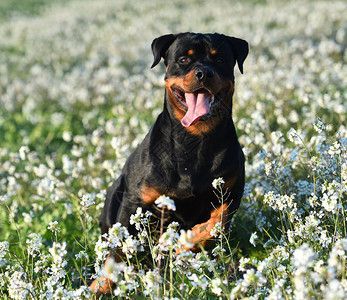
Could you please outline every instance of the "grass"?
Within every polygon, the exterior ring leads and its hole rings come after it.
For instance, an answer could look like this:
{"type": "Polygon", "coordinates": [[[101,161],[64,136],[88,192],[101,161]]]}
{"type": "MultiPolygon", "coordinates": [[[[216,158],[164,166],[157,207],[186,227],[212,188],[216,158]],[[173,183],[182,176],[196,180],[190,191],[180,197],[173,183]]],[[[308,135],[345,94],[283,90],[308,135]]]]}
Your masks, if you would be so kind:
{"type": "Polygon", "coordinates": [[[53,4],[58,2],[63,3],[70,0],[2,0],[0,4],[0,21],[3,22],[16,15],[21,17],[26,16],[31,16],[38,15],[44,11],[42,10],[53,4]]]}
{"type": "Polygon", "coordinates": [[[346,3],[339,1],[276,1],[259,3],[222,1],[213,7],[208,1],[177,1],[163,4],[159,1],[37,1],[1,1],[0,59],[0,294],[2,299],[83,299],[88,297],[87,285],[101,274],[107,253],[117,244],[125,253],[124,263],[108,265],[108,275],[117,283],[112,297],[187,299],[283,299],[346,299],[346,184],[347,180],[346,79],[345,43],[346,33],[346,3]],[[250,54],[245,63],[243,76],[236,71],[236,86],[233,115],[239,138],[246,155],[246,188],[240,209],[233,219],[229,233],[225,235],[216,228],[217,241],[210,253],[204,249],[198,254],[187,252],[176,255],[176,247],[186,242],[190,232],[181,232],[174,224],[164,231],[159,242],[147,228],[152,217],[140,211],[133,217],[139,228],[138,235],[130,237],[124,228],[115,226],[105,240],[101,240],[98,219],[108,186],[119,174],[126,159],[148,131],[162,107],[165,68],[162,64],[152,70],[151,40],[162,34],[181,31],[220,32],[246,39],[250,45],[250,54]]]}

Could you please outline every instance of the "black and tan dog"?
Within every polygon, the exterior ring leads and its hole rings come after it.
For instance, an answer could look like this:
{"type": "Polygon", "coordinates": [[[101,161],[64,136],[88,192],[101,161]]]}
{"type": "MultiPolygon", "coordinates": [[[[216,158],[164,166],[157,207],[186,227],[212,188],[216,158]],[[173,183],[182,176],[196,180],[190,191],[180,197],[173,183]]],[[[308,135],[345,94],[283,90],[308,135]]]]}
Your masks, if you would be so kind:
{"type": "MultiPolygon", "coordinates": [[[[106,233],[117,221],[127,227],[131,234],[136,231],[129,222],[130,218],[139,206],[156,214],[154,202],[159,196],[164,194],[175,201],[176,210],[169,213],[166,218],[168,222],[177,221],[183,229],[192,229],[193,234],[194,250],[198,250],[200,245],[205,245],[211,238],[211,230],[218,221],[225,225],[229,222],[232,215],[238,209],[244,188],[244,155],[238,142],[232,117],[232,98],[234,90],[234,67],[236,63],[243,73],[243,63],[248,53],[248,44],[244,40],[219,34],[180,33],[161,36],[153,41],[152,46],[155,67],[163,57],[166,64],[164,109],[143,141],[126,162],[121,175],[113,184],[107,194],[107,199],[100,218],[102,233],[106,233]],[[212,181],[222,176],[225,182],[223,188],[228,190],[229,196],[222,206],[213,192],[212,181]]],[[[99,289],[97,293],[109,291],[110,287],[108,283],[99,289]]],[[[96,282],[90,287],[95,290],[96,282]]]]}

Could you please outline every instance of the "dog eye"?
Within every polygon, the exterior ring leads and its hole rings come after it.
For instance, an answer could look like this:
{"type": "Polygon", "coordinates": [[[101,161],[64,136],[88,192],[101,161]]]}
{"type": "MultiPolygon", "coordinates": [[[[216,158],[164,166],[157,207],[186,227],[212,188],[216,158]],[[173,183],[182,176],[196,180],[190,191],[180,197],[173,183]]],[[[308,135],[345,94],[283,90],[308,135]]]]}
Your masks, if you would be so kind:
{"type": "Polygon", "coordinates": [[[190,62],[190,58],[186,57],[181,57],[179,60],[180,63],[185,64],[189,63],[190,62]]]}
{"type": "Polygon", "coordinates": [[[217,57],[215,60],[216,62],[220,64],[224,63],[224,59],[220,57],[217,57]]]}

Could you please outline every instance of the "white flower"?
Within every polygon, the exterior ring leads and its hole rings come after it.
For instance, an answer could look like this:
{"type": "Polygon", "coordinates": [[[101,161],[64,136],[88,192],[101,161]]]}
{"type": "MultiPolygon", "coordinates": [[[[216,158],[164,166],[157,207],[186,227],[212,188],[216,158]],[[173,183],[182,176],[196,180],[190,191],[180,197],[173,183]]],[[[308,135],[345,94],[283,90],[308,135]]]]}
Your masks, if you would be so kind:
{"type": "Polygon", "coordinates": [[[339,195],[341,187],[340,183],[334,180],[328,184],[326,190],[324,185],[322,189],[324,193],[323,193],[321,205],[326,211],[336,213],[337,209],[341,208],[341,203],[339,203],[339,195]]]}
{"type": "Polygon", "coordinates": [[[38,194],[41,196],[44,196],[54,191],[55,185],[55,181],[49,178],[45,177],[46,178],[41,179],[39,184],[37,187],[38,194]]]}
{"type": "Polygon", "coordinates": [[[340,155],[341,153],[341,148],[342,150],[341,144],[337,141],[335,141],[333,145],[329,148],[328,152],[331,157],[335,156],[336,155],[340,155]]]}
{"type": "Polygon", "coordinates": [[[294,128],[290,128],[290,129],[287,134],[288,139],[292,142],[296,142],[298,138],[298,136],[296,130],[294,128]]]}
{"type": "Polygon", "coordinates": [[[331,271],[334,273],[336,272],[341,273],[342,271],[345,267],[344,265],[344,261],[346,257],[347,249],[347,239],[346,238],[337,240],[330,253],[328,261],[328,265],[331,271]]]}
{"type": "Polygon", "coordinates": [[[82,206],[83,210],[87,210],[88,208],[94,204],[95,204],[95,195],[94,197],[91,195],[83,195],[81,199],[80,204],[82,206]]]}
{"type": "Polygon", "coordinates": [[[63,261],[63,257],[67,254],[66,246],[66,242],[60,243],[58,243],[54,242],[52,246],[49,250],[50,253],[55,263],[60,263],[63,261]]]}
{"type": "Polygon", "coordinates": [[[57,226],[58,224],[58,222],[56,221],[52,221],[54,222],[50,222],[48,227],[47,228],[54,233],[59,233],[61,230],[62,229],[57,226]]]}
{"type": "Polygon", "coordinates": [[[10,298],[18,300],[22,299],[35,298],[36,294],[35,290],[32,284],[27,282],[28,281],[26,273],[22,271],[14,271],[11,275],[9,279],[9,283],[8,290],[10,298]]]}
{"type": "Polygon", "coordinates": [[[330,195],[324,194],[323,195],[321,206],[322,204],[322,206],[326,211],[335,213],[337,208],[338,202],[338,195],[334,194],[329,196],[330,195]]]}
{"type": "Polygon", "coordinates": [[[36,256],[39,252],[40,254],[40,249],[42,246],[42,237],[35,233],[32,233],[28,235],[28,239],[26,241],[28,254],[31,255],[36,256]]]}
{"type": "Polygon", "coordinates": [[[168,227],[166,231],[162,234],[159,240],[160,249],[164,251],[166,251],[171,248],[171,249],[176,245],[178,237],[179,237],[178,232],[177,234],[175,226],[170,226],[172,227],[168,227]]]}
{"type": "Polygon", "coordinates": [[[132,256],[130,255],[137,251],[138,247],[140,246],[140,242],[132,236],[128,236],[124,241],[122,247],[122,252],[127,254],[129,258],[130,257],[132,256]]]}
{"type": "Polygon", "coordinates": [[[309,245],[305,243],[302,245],[294,251],[293,256],[293,263],[296,269],[300,272],[305,272],[307,268],[313,266],[315,257],[316,257],[316,253],[308,246],[309,245]]]}
{"type": "Polygon", "coordinates": [[[72,138],[72,133],[67,131],[64,131],[62,135],[63,140],[66,142],[71,142],[72,138]]]}
{"type": "Polygon", "coordinates": [[[255,280],[255,270],[253,269],[248,269],[244,275],[243,276],[243,280],[241,284],[241,290],[245,292],[248,288],[255,280]]]}
{"type": "MultiPolygon", "coordinates": [[[[99,237],[99,238],[95,245],[94,250],[96,255],[96,269],[98,265],[97,264],[98,263],[105,260],[106,256],[108,255],[109,251],[108,246],[109,248],[109,243],[106,241],[101,237],[99,237]]],[[[118,245],[121,246],[121,244],[118,245]]]]}
{"type": "Polygon", "coordinates": [[[222,222],[217,222],[211,230],[210,233],[212,237],[216,237],[217,238],[222,236],[224,229],[224,225],[222,228],[222,222]]]}
{"type": "Polygon", "coordinates": [[[90,298],[90,288],[86,286],[80,286],[77,290],[73,291],[73,299],[86,299],[90,298]]]}
{"type": "Polygon", "coordinates": [[[4,258],[9,249],[9,243],[6,241],[2,242],[0,242],[0,267],[6,264],[6,260],[4,260],[4,258]]]}
{"type": "Polygon", "coordinates": [[[149,295],[156,291],[157,288],[159,284],[162,280],[160,276],[159,279],[159,283],[158,280],[158,271],[157,269],[152,271],[150,270],[146,272],[145,276],[142,277],[142,280],[144,284],[145,290],[145,292],[144,290],[145,295],[149,295]]]}
{"type": "Polygon", "coordinates": [[[141,207],[138,207],[135,214],[132,214],[130,217],[130,224],[133,225],[135,224],[135,227],[137,231],[140,231],[141,227],[141,220],[143,216],[142,209],[141,207]]]}
{"type": "Polygon", "coordinates": [[[268,204],[271,208],[276,209],[282,211],[290,209],[289,213],[293,213],[292,214],[296,212],[296,203],[294,202],[295,196],[294,194],[290,195],[291,196],[285,195],[275,194],[273,193],[275,192],[271,191],[264,195],[264,203],[268,204]]]}
{"type": "Polygon", "coordinates": [[[250,243],[255,247],[256,247],[256,241],[258,238],[257,232],[253,232],[249,240],[250,243]]]}
{"type": "Polygon", "coordinates": [[[31,210],[29,213],[25,213],[25,212],[22,213],[23,217],[24,223],[31,223],[33,219],[34,216],[31,210]]]}
{"type": "Polygon", "coordinates": [[[346,281],[344,280],[341,281],[336,279],[332,279],[334,280],[329,281],[328,285],[324,290],[324,295],[323,299],[330,300],[342,299],[346,299],[346,281]]]}
{"type": "Polygon", "coordinates": [[[274,161],[268,161],[270,162],[266,162],[265,165],[265,173],[268,177],[270,175],[272,168],[274,164],[274,161]]]}
{"type": "Polygon", "coordinates": [[[81,250],[78,254],[75,254],[76,261],[77,260],[81,259],[83,258],[88,260],[89,258],[89,257],[86,251],[81,250]]]}
{"type": "Polygon", "coordinates": [[[326,248],[331,244],[332,240],[332,239],[329,235],[327,231],[328,230],[322,230],[320,234],[320,237],[319,241],[322,246],[322,247],[326,248]]]}
{"type": "Polygon", "coordinates": [[[55,285],[56,284],[62,279],[66,277],[66,272],[64,268],[67,266],[67,262],[64,257],[67,253],[66,246],[66,242],[60,243],[54,242],[52,246],[49,250],[49,254],[50,253],[53,260],[53,262],[50,268],[50,271],[52,283],[46,282],[46,283],[55,285]]]}
{"type": "Polygon", "coordinates": [[[66,174],[71,175],[73,172],[74,167],[72,162],[68,156],[69,155],[63,155],[62,158],[63,166],[63,170],[66,174]]]}
{"type": "Polygon", "coordinates": [[[324,129],[325,131],[325,126],[323,122],[322,122],[320,118],[318,118],[317,122],[313,124],[315,130],[319,133],[321,133],[324,129]]]}
{"type": "Polygon", "coordinates": [[[122,262],[118,263],[115,261],[114,257],[111,256],[107,259],[103,273],[104,271],[104,276],[109,279],[113,281],[115,283],[117,283],[122,274],[125,271],[126,267],[125,263],[122,262]]]}
{"type": "Polygon", "coordinates": [[[225,182],[222,177],[220,177],[218,178],[213,180],[212,184],[213,188],[218,189],[216,188],[222,187],[225,182]]]}
{"type": "Polygon", "coordinates": [[[149,220],[149,219],[152,214],[151,212],[147,211],[144,214],[141,207],[138,207],[135,214],[132,214],[130,217],[130,223],[131,225],[135,225],[136,230],[139,231],[141,230],[141,226],[145,226],[148,224],[149,220]]]}
{"type": "Polygon", "coordinates": [[[168,197],[164,195],[160,195],[156,201],[155,199],[155,204],[160,208],[166,208],[168,210],[175,211],[176,209],[175,203],[174,200],[173,200],[168,197]]]}
{"type": "Polygon", "coordinates": [[[122,226],[121,223],[118,222],[114,224],[110,230],[109,228],[109,237],[108,235],[109,246],[112,248],[114,248],[122,246],[122,241],[127,238],[129,237],[129,233],[126,227],[122,226]]]}
{"type": "Polygon", "coordinates": [[[242,273],[243,272],[246,270],[246,265],[250,263],[250,259],[249,258],[241,257],[241,258],[239,262],[239,269],[242,273]]]}
{"type": "Polygon", "coordinates": [[[317,203],[318,197],[313,193],[311,193],[311,195],[308,199],[309,202],[311,207],[313,208],[317,206],[319,204],[317,203]]]}
{"type": "Polygon", "coordinates": [[[216,294],[216,295],[220,296],[222,292],[222,287],[221,289],[222,282],[220,278],[215,278],[210,281],[210,285],[212,293],[216,294]]]}
{"type": "Polygon", "coordinates": [[[212,250],[212,252],[211,252],[214,257],[219,256],[220,256],[227,251],[226,250],[226,249],[221,246],[219,242],[212,250]]]}
{"type": "Polygon", "coordinates": [[[49,170],[46,165],[42,164],[40,164],[39,167],[34,166],[33,169],[34,172],[36,176],[40,177],[41,178],[42,178],[48,175],[49,171],[49,170]]]}
{"type": "Polygon", "coordinates": [[[195,245],[192,241],[192,240],[194,237],[194,235],[191,230],[185,231],[186,230],[181,230],[178,239],[178,243],[184,248],[188,249],[192,249],[195,245]]]}
{"type": "Polygon", "coordinates": [[[197,287],[204,290],[207,288],[209,282],[206,277],[203,276],[205,275],[197,276],[195,273],[189,276],[189,274],[187,277],[190,281],[193,287],[197,287]]]}
{"type": "Polygon", "coordinates": [[[26,155],[30,150],[28,146],[22,146],[19,150],[19,154],[21,159],[24,160],[26,159],[26,155]]]}

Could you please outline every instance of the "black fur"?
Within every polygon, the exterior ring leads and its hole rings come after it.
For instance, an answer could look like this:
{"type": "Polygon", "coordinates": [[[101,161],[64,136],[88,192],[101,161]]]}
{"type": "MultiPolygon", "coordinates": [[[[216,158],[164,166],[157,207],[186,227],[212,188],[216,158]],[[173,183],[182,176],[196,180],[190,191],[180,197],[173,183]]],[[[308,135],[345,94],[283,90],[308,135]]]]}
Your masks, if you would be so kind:
{"type": "MultiPolygon", "coordinates": [[[[213,106],[209,114],[203,117],[196,123],[194,131],[189,130],[182,125],[177,115],[180,109],[174,107],[169,99],[170,87],[166,86],[163,112],[159,116],[143,141],[128,159],[119,178],[112,185],[108,191],[105,205],[100,218],[102,232],[105,233],[114,223],[119,222],[134,233],[134,229],[129,222],[130,216],[135,213],[138,206],[156,213],[155,203],[143,203],[144,187],[153,188],[161,194],[165,194],[174,200],[176,205],[176,211],[170,212],[168,222],[178,221],[183,229],[190,229],[196,225],[207,221],[210,217],[211,213],[218,205],[218,200],[214,193],[212,182],[214,178],[223,177],[226,183],[230,183],[228,187],[230,205],[228,209],[230,216],[236,211],[239,206],[244,187],[244,156],[238,142],[231,113],[232,105],[232,92],[225,94],[223,99],[213,106]],[[199,131],[204,122],[211,122],[207,130],[199,131]],[[216,122],[212,122],[215,117],[216,122]]],[[[236,63],[243,73],[243,63],[248,53],[248,44],[243,40],[219,34],[205,34],[183,33],[165,35],[153,40],[152,47],[154,57],[153,68],[163,57],[167,68],[165,79],[178,78],[183,78],[198,68],[202,69],[202,75],[218,77],[218,84],[225,85],[234,82],[234,67],[236,63]],[[193,55],[188,55],[188,50],[192,50],[193,55]],[[188,63],[181,57],[188,57],[188,63]],[[212,55],[213,49],[217,54],[212,55]]],[[[201,86],[213,91],[217,79],[201,81],[201,86]]],[[[199,81],[196,74],[192,81],[199,81]]]]}

